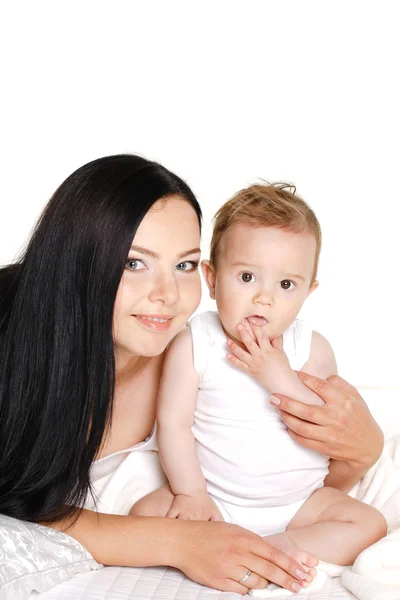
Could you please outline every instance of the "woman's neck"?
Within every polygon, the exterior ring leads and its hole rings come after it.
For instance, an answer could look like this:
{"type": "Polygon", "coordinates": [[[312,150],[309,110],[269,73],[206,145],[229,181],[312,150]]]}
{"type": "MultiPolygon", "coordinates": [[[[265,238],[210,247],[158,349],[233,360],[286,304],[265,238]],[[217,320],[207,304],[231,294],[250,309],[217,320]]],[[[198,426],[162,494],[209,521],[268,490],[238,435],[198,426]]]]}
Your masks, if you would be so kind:
{"type": "Polygon", "coordinates": [[[137,375],[152,359],[152,357],[148,357],[137,355],[127,355],[121,356],[121,354],[116,354],[115,359],[116,368],[115,372],[116,376],[116,382],[117,384],[122,381],[128,379],[137,375]]]}

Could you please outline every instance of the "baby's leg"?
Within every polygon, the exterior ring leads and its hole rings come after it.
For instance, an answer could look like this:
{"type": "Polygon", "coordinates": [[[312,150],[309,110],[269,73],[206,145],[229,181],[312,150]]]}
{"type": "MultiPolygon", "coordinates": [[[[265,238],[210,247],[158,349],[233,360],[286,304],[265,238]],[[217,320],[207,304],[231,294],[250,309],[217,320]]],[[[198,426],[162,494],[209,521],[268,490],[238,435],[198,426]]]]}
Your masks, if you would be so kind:
{"type": "Polygon", "coordinates": [[[139,516],[152,516],[165,517],[167,514],[171,506],[174,499],[174,496],[170,488],[169,484],[165,484],[165,485],[143,497],[133,505],[129,512],[130,515],[139,516]]]}
{"type": "Polygon", "coordinates": [[[387,524],[382,514],[374,508],[358,501],[333,488],[325,487],[316,491],[302,506],[289,524],[285,532],[265,538],[272,544],[276,545],[284,551],[288,544],[292,544],[303,550],[314,554],[321,560],[341,565],[350,565],[363,550],[385,536],[387,532],[387,524]]]}

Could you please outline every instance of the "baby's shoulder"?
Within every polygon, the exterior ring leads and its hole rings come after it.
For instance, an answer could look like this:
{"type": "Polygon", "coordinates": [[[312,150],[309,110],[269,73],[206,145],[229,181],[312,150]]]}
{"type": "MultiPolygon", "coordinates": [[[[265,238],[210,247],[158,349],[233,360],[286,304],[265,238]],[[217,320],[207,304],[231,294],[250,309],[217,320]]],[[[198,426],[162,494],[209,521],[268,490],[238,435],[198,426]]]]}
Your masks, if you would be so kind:
{"type": "Polygon", "coordinates": [[[330,376],[337,373],[337,368],[335,356],[332,346],[326,338],[320,333],[314,330],[313,329],[312,334],[309,359],[301,370],[325,379],[330,376]]]}

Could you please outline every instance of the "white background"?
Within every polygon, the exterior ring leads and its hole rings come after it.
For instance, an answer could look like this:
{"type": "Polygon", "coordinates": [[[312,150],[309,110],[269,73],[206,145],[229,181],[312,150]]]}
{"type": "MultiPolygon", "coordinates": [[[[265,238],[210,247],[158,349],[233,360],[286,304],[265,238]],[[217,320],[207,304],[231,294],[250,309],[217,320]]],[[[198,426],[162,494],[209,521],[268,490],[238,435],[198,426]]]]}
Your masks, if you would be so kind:
{"type": "MultiPolygon", "coordinates": [[[[44,204],[63,179],[82,164],[100,156],[124,152],[138,153],[162,163],[188,181],[204,208],[205,226],[202,249],[207,257],[212,217],[218,207],[237,190],[260,178],[295,182],[298,192],[314,207],[323,228],[323,248],[319,277],[321,285],[302,313],[330,340],[336,352],[340,373],[357,386],[400,387],[399,262],[400,255],[399,230],[400,45],[398,3],[386,1],[212,1],[33,1],[12,0],[0,8],[1,103],[0,252],[0,265],[17,256],[44,204]]],[[[202,308],[213,307],[205,293],[202,308]]]]}

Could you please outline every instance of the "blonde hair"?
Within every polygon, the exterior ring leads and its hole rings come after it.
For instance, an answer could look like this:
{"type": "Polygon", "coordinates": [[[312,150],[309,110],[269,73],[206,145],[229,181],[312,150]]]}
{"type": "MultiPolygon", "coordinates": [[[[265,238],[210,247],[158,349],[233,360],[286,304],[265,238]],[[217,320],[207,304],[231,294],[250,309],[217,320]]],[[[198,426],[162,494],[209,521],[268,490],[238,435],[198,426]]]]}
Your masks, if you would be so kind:
{"type": "Polygon", "coordinates": [[[233,227],[239,224],[245,224],[256,227],[273,227],[295,233],[311,233],[316,239],[316,251],[312,283],[316,278],[321,245],[321,229],[315,214],[303,199],[297,195],[295,186],[285,183],[275,183],[273,184],[255,184],[238,192],[218,210],[214,218],[214,226],[210,250],[210,262],[215,267],[217,263],[218,252],[224,235],[233,227]]]}

